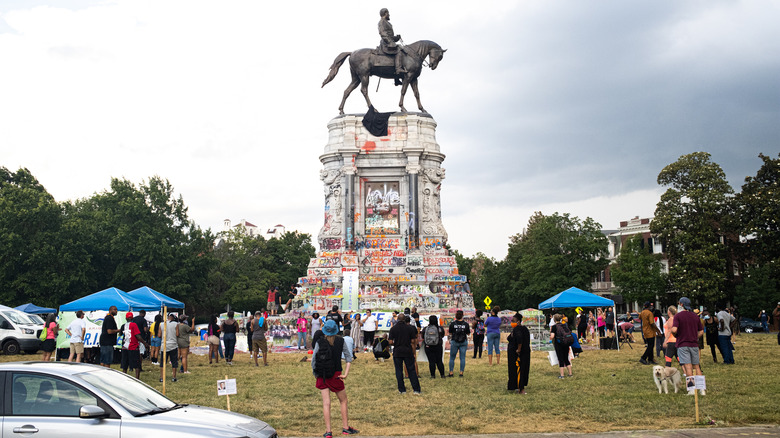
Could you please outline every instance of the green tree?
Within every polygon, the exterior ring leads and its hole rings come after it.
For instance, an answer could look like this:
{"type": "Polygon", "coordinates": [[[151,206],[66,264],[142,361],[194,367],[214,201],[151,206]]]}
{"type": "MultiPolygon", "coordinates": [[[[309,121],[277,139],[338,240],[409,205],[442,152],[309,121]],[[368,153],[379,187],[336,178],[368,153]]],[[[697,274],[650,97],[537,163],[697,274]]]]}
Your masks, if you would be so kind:
{"type": "Polygon", "coordinates": [[[601,232],[601,225],[589,218],[583,221],[568,214],[546,216],[537,211],[530,219],[526,232],[512,237],[506,260],[507,265],[502,275],[509,285],[505,294],[506,306],[515,309],[537,306],[541,301],[572,286],[588,290],[595,276],[608,266],[607,251],[608,244],[606,236],[601,232]]]}
{"type": "Polygon", "coordinates": [[[297,284],[300,277],[306,276],[307,269],[311,258],[315,257],[316,251],[311,241],[311,235],[305,233],[301,233],[297,232],[286,232],[277,238],[270,239],[267,244],[271,261],[270,269],[277,275],[277,282],[281,292],[286,293],[293,285],[297,284]]]}
{"type": "Polygon", "coordinates": [[[738,207],[740,223],[742,227],[741,235],[746,236],[745,241],[746,252],[742,275],[743,283],[737,287],[735,302],[743,309],[744,314],[752,316],[769,304],[776,303],[780,297],[780,154],[776,160],[760,153],[763,164],[754,177],[747,177],[740,193],[736,196],[738,207]]]}
{"type": "Polygon", "coordinates": [[[212,254],[215,262],[208,274],[207,283],[203,293],[199,294],[198,307],[209,313],[222,310],[226,304],[230,304],[232,308],[239,309],[259,310],[265,306],[268,289],[278,282],[278,277],[270,269],[272,262],[267,246],[268,242],[261,236],[249,236],[238,229],[219,234],[219,241],[212,254]]]}
{"type": "Polygon", "coordinates": [[[63,216],[61,207],[47,191],[27,169],[20,169],[14,173],[0,166],[0,300],[5,304],[15,305],[31,302],[41,305],[58,305],[68,298],[68,292],[87,269],[88,258],[62,238],[63,216]]]}
{"type": "Polygon", "coordinates": [[[208,231],[204,232],[187,217],[187,209],[181,197],[175,197],[172,185],[166,180],[155,176],[138,186],[126,180],[112,179],[110,189],[86,199],[80,200],[65,207],[68,235],[70,240],[77,242],[90,257],[92,270],[85,286],[89,288],[80,295],[111,286],[126,290],[131,290],[144,285],[184,301],[195,296],[196,292],[204,287],[210,264],[214,261],[207,256],[213,244],[213,237],[208,231]]]}
{"type": "Polygon", "coordinates": [[[670,187],[663,193],[655,211],[654,219],[651,223],[651,232],[660,239],[670,260],[669,278],[673,288],[681,294],[703,303],[711,303],[727,297],[733,288],[733,278],[729,266],[733,248],[729,247],[735,235],[728,222],[732,189],[726,180],[725,174],[719,165],[710,161],[710,154],[702,151],[679,157],[676,162],[665,167],[658,176],[658,184],[670,187]]]}
{"type": "Polygon", "coordinates": [[[644,239],[640,233],[629,238],[622,247],[615,264],[610,267],[611,277],[621,294],[627,302],[635,302],[654,301],[658,297],[664,296],[666,289],[666,277],[662,270],[662,265],[660,259],[660,254],[652,254],[649,248],[644,247],[644,239]]]}

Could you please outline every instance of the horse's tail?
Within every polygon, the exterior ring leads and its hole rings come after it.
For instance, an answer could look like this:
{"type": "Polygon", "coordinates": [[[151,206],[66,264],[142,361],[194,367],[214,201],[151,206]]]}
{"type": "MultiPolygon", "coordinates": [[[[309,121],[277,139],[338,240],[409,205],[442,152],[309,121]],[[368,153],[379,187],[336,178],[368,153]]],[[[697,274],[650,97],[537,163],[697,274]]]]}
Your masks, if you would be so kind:
{"type": "Polygon", "coordinates": [[[323,87],[334,79],[338,72],[341,66],[344,62],[351,54],[351,52],[343,52],[337,56],[330,68],[330,72],[324,81],[323,80],[322,87],[323,87]]]}

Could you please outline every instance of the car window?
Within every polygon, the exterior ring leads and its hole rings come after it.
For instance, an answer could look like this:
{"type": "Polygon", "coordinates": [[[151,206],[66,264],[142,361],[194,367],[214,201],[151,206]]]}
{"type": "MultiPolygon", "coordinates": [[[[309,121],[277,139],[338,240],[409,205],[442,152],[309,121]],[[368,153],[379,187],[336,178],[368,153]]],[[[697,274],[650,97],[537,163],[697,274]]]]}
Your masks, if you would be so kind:
{"type": "Polygon", "coordinates": [[[97,405],[98,401],[96,397],[75,385],[65,381],[44,375],[21,373],[13,373],[12,380],[11,415],[18,416],[59,416],[78,417],[80,408],[85,405],[97,405]]]}
{"type": "Polygon", "coordinates": [[[147,385],[123,373],[109,369],[96,369],[78,374],[78,377],[104,392],[111,397],[133,415],[139,415],[171,409],[178,405],[147,385]]]}

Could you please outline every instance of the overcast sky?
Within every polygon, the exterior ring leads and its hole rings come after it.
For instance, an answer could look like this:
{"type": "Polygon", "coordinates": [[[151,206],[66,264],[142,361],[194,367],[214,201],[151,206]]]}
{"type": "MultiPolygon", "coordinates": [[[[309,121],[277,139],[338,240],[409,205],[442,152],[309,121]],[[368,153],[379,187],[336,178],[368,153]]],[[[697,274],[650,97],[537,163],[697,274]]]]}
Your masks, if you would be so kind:
{"type": "MultiPolygon", "coordinates": [[[[661,169],[684,154],[705,150],[722,166],[735,190],[762,165],[758,153],[777,155],[780,143],[780,1],[508,1],[394,2],[124,1],[0,1],[0,167],[29,169],[58,201],[88,197],[109,187],[111,177],[124,177],[137,184],[155,174],[168,179],[183,197],[192,219],[204,228],[221,231],[223,219],[246,219],[264,229],[280,223],[316,237],[324,216],[319,157],[328,139],[327,124],[335,115],[350,73],[344,66],[332,84],[319,88],[338,53],[378,45],[378,9],[389,6],[394,27],[406,43],[428,38],[449,49],[436,71],[425,70],[420,79],[421,100],[435,120],[447,175],[442,187],[443,220],[452,246],[468,256],[480,251],[502,260],[510,236],[521,231],[534,211],[592,217],[608,230],[635,216],[651,217],[662,190],[655,181],[661,169]]],[[[371,99],[379,111],[396,111],[400,88],[371,79],[371,99]]],[[[364,113],[365,103],[357,90],[346,103],[347,113],[364,113]]],[[[410,90],[405,107],[417,110],[410,90]]]]}

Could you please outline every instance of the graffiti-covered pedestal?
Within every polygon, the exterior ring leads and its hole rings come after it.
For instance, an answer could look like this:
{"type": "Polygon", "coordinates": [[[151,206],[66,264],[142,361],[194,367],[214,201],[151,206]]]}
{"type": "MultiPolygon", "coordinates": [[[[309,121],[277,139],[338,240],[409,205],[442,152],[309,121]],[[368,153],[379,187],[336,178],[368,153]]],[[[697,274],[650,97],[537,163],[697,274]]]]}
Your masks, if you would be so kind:
{"type": "Polygon", "coordinates": [[[334,304],[345,310],[379,309],[391,311],[416,306],[420,312],[439,312],[454,309],[474,310],[474,303],[464,275],[459,275],[455,259],[446,248],[447,234],[441,220],[440,191],[445,172],[441,165],[445,157],[435,138],[436,122],[428,114],[396,113],[388,119],[387,136],[375,137],[364,128],[361,115],[348,115],[335,118],[328,123],[329,139],[320,160],[323,165],[320,176],[324,184],[324,223],[318,235],[320,251],[310,262],[306,277],[299,279],[306,293],[293,303],[294,308],[308,311],[329,309],[334,304]]]}

